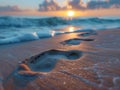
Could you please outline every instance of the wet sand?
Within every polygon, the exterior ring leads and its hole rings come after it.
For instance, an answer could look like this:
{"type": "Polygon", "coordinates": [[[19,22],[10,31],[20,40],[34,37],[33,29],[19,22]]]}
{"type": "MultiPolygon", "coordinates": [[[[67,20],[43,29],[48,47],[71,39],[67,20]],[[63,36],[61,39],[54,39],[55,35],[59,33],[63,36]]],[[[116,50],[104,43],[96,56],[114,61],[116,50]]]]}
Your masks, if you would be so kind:
{"type": "Polygon", "coordinates": [[[120,90],[120,36],[120,29],[115,29],[113,30],[104,30],[95,32],[95,31],[78,32],[61,35],[56,36],[52,38],[39,40],[38,41],[34,41],[23,43],[0,46],[0,90],[120,90]]]}

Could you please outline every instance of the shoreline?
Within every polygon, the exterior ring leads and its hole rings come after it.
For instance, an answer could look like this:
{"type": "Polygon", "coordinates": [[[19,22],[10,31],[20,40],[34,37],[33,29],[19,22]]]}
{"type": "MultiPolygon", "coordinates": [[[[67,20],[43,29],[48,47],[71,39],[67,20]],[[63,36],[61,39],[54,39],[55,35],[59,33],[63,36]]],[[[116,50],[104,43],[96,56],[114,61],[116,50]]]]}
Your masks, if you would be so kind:
{"type": "MultiPolygon", "coordinates": [[[[109,90],[107,89],[115,90],[119,90],[120,88],[118,82],[120,82],[120,75],[119,71],[120,57],[119,55],[120,51],[119,47],[120,47],[119,41],[120,35],[120,29],[113,29],[109,30],[102,30],[97,31],[96,30],[97,34],[89,32],[88,33],[84,32],[71,33],[69,34],[58,35],[54,37],[40,40],[33,41],[22,43],[11,45],[0,46],[0,69],[0,75],[3,81],[6,80],[5,82],[1,82],[4,88],[3,90],[14,90],[15,88],[21,90],[31,90],[36,89],[41,90],[39,89],[51,90],[55,89],[64,90],[74,90],[72,89],[79,90],[109,90]],[[19,77],[11,73],[14,73],[14,71],[18,73],[18,71],[15,71],[18,66],[19,68],[19,62],[23,61],[27,58],[29,62],[29,59],[33,56],[38,55],[42,55],[40,54],[45,53],[45,55],[43,55],[41,59],[44,60],[46,58],[54,58],[53,57],[58,60],[57,61],[53,67],[45,76],[41,77],[41,75],[38,77],[34,79],[29,81],[27,77],[23,77],[24,75],[19,77]],[[71,50],[74,50],[74,54],[70,53],[70,57],[66,56],[71,50]],[[75,52],[78,51],[82,52],[82,55],[79,56],[79,52],[75,52]],[[52,49],[52,53],[53,51],[52,57],[50,55],[52,49]],[[27,82],[21,82],[23,81],[26,79],[27,82]],[[18,82],[18,84],[16,83],[14,82],[18,82]],[[5,79],[8,78],[7,80],[5,79]]],[[[28,67],[32,69],[32,71],[36,72],[36,67],[31,66],[29,63],[28,67]]],[[[43,71],[45,72],[43,66],[43,71]]],[[[45,69],[46,71],[46,67],[45,65],[45,69]]],[[[34,57],[33,60],[35,59],[34,57]]]]}
{"type": "Polygon", "coordinates": [[[72,26],[73,29],[74,27],[73,31],[66,31],[64,30],[69,29],[72,27],[70,26],[65,26],[67,27],[60,29],[65,33],[59,33],[55,32],[57,33],[53,36],[51,35],[52,36],[47,36],[40,39],[41,38],[34,40],[22,41],[9,43],[5,43],[1,44],[0,42],[0,48],[5,46],[9,46],[22,44],[36,41],[42,40],[46,39],[44,40],[51,38],[61,35],[64,35],[74,33],[86,32],[89,31],[87,32],[91,31],[100,32],[98,31],[102,31],[106,30],[104,31],[109,30],[115,30],[120,29],[120,28],[104,29],[95,30],[89,29],[82,29],[84,30],[81,29],[79,30],[80,27],[76,26],[72,26]]]}

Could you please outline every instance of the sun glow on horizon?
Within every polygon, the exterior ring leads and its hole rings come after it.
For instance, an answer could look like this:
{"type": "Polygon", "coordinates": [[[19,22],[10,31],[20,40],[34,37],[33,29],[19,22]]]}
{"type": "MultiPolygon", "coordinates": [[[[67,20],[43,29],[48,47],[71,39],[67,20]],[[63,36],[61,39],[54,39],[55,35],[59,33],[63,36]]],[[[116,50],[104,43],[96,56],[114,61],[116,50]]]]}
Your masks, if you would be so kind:
{"type": "Polygon", "coordinates": [[[67,14],[70,18],[71,17],[75,16],[75,12],[73,11],[68,11],[67,14]]]}

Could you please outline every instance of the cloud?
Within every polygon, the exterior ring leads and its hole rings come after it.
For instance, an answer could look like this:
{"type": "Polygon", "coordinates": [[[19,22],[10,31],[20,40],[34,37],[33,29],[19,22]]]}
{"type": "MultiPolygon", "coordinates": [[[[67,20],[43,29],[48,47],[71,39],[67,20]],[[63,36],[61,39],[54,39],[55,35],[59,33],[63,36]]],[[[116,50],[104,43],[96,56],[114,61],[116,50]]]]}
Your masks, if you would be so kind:
{"type": "Polygon", "coordinates": [[[87,0],[90,1],[86,3],[84,2],[82,1],[84,0],[66,0],[66,6],[63,7],[62,8],[56,0],[45,0],[44,2],[39,5],[39,11],[49,11],[64,10],[72,9],[77,10],[86,10],[93,9],[108,8],[120,8],[120,0],[87,0]]]}
{"type": "Polygon", "coordinates": [[[17,6],[0,6],[0,12],[4,12],[15,11],[21,11],[21,9],[17,6]]]}
{"type": "Polygon", "coordinates": [[[49,11],[60,10],[62,8],[58,5],[57,1],[53,0],[49,1],[51,0],[46,0],[41,4],[39,6],[39,11],[49,11]]]}
{"type": "Polygon", "coordinates": [[[120,8],[120,0],[109,0],[109,3],[113,6],[117,8],[120,8]]]}
{"type": "Polygon", "coordinates": [[[55,0],[44,0],[43,3],[42,2],[39,6],[39,9],[37,10],[42,11],[49,11],[62,10],[75,9],[84,9],[84,5],[83,7],[84,3],[81,1],[83,0],[75,0],[69,1],[65,1],[66,5],[67,6],[61,7],[57,1],[55,0]]]}
{"type": "Polygon", "coordinates": [[[120,8],[120,0],[103,0],[101,1],[89,1],[87,4],[87,9],[92,9],[105,8],[109,8],[113,7],[116,8],[120,8]]]}
{"type": "Polygon", "coordinates": [[[84,4],[82,0],[72,0],[74,1],[69,1],[68,4],[71,8],[72,9],[81,10],[85,9],[86,6],[85,3],[84,4]]]}

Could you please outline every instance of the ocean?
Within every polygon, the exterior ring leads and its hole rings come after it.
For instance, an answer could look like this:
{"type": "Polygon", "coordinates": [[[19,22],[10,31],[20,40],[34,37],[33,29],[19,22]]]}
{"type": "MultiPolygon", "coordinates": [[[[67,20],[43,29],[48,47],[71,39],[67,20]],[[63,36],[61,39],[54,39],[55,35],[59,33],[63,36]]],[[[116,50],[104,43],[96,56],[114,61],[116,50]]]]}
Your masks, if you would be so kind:
{"type": "Polygon", "coordinates": [[[23,42],[37,40],[45,38],[55,37],[53,36],[62,34],[71,33],[78,31],[89,30],[103,30],[116,28],[120,28],[120,18],[119,16],[105,17],[78,17],[74,18],[58,17],[36,16],[38,17],[34,16],[0,16],[0,45],[11,44],[23,42]]]}

